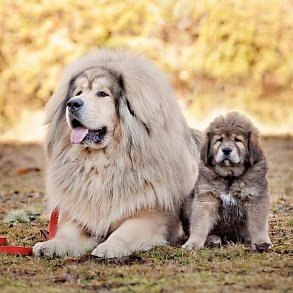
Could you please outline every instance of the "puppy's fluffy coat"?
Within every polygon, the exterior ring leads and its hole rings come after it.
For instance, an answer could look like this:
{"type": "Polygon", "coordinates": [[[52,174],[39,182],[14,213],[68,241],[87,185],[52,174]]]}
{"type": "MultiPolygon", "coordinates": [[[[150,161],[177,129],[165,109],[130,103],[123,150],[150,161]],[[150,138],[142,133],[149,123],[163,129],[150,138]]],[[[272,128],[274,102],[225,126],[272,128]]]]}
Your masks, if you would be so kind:
{"type": "Polygon", "coordinates": [[[182,246],[190,249],[203,247],[209,235],[217,235],[225,241],[250,241],[253,249],[266,250],[270,248],[271,244],[268,234],[269,196],[266,176],[267,172],[267,164],[259,142],[259,136],[258,131],[249,119],[237,112],[231,112],[224,116],[218,117],[211,123],[206,131],[205,140],[201,150],[201,160],[199,166],[199,176],[194,190],[192,208],[189,210],[190,202],[186,204],[186,210],[190,218],[190,235],[188,241],[182,246]]]}
{"type": "Polygon", "coordinates": [[[192,133],[187,125],[176,100],[175,95],[163,73],[148,60],[125,51],[102,49],[92,54],[84,56],[66,68],[59,86],[46,107],[48,129],[46,139],[46,151],[48,156],[47,193],[49,209],[59,207],[60,217],[56,238],[35,245],[33,251],[36,256],[70,255],[77,256],[91,250],[94,256],[105,257],[116,257],[130,254],[137,250],[146,250],[156,245],[166,244],[170,240],[177,239],[179,228],[179,211],[182,202],[192,190],[198,173],[197,166],[199,155],[196,132],[192,133]]]}

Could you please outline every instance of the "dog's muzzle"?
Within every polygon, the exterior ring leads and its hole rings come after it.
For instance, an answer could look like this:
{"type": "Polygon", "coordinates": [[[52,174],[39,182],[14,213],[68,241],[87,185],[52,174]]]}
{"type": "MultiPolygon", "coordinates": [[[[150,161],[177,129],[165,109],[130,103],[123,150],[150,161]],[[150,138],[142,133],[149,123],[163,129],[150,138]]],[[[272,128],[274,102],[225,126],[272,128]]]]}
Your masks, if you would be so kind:
{"type": "Polygon", "coordinates": [[[80,98],[74,97],[76,98],[71,98],[67,103],[67,107],[70,112],[72,113],[76,112],[82,108],[84,104],[84,103],[80,98]]]}
{"type": "Polygon", "coordinates": [[[84,103],[80,98],[75,97],[70,99],[67,103],[67,121],[71,129],[70,141],[74,144],[81,144],[85,145],[92,144],[100,144],[104,139],[107,133],[107,127],[101,127],[97,129],[90,129],[84,126],[81,119],[79,110],[83,109],[84,103]]]}

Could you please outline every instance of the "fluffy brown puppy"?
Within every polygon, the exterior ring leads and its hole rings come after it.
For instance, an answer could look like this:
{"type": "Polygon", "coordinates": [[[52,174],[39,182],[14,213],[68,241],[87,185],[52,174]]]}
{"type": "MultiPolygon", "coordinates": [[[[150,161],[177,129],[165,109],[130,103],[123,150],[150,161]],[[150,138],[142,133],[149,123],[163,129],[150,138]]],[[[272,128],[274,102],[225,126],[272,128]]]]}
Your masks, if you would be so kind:
{"type": "MultiPolygon", "coordinates": [[[[189,211],[190,216],[190,235],[188,241],[182,246],[190,249],[203,247],[207,240],[208,235],[216,235],[225,241],[250,241],[254,250],[268,250],[271,246],[268,230],[269,200],[268,185],[266,177],[267,171],[267,164],[259,142],[259,136],[258,131],[247,117],[237,112],[231,112],[224,116],[217,117],[208,127],[204,143],[201,150],[201,160],[199,166],[199,176],[195,187],[192,207],[189,211]]],[[[188,210],[190,203],[185,206],[188,210]]]]}
{"type": "Polygon", "coordinates": [[[137,250],[147,250],[156,245],[162,245],[177,238],[180,224],[178,215],[181,203],[192,190],[197,177],[197,165],[199,158],[199,152],[196,140],[197,134],[189,129],[182,114],[174,93],[163,73],[154,66],[150,61],[122,50],[108,50],[104,49],[83,57],[67,67],[59,86],[46,107],[48,129],[46,137],[46,150],[48,157],[47,186],[48,209],[59,208],[60,218],[56,237],[48,241],[39,243],[34,246],[33,253],[37,256],[69,255],[77,256],[91,250],[93,255],[101,257],[114,257],[127,255],[137,250]]]}

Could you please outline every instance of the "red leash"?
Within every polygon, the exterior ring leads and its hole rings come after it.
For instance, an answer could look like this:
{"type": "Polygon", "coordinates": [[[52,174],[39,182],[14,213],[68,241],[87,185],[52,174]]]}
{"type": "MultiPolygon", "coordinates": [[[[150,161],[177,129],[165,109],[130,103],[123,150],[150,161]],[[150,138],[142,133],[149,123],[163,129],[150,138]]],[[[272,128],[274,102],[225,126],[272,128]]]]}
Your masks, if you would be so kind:
{"type": "MultiPolygon", "coordinates": [[[[7,245],[8,243],[7,238],[5,237],[0,236],[0,253],[3,253],[17,255],[28,256],[32,255],[32,247],[16,246],[11,246],[7,245]]],[[[51,214],[49,225],[49,234],[48,238],[49,240],[55,237],[57,230],[58,219],[59,215],[59,211],[58,209],[54,209],[51,214]]]]}
{"type": "Polygon", "coordinates": [[[49,234],[48,238],[49,240],[55,237],[57,231],[57,227],[59,215],[59,211],[57,208],[53,210],[51,214],[49,225],[49,234]]]}

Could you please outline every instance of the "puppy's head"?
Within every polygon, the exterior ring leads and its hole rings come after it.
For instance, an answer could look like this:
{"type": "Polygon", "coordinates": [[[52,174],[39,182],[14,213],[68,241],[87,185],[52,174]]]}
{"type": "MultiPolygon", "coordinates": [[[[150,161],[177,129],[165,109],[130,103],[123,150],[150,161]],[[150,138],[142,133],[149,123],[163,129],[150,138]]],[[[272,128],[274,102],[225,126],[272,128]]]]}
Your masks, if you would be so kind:
{"type": "Polygon", "coordinates": [[[259,138],[258,131],[247,117],[237,112],[231,112],[224,116],[219,116],[210,124],[206,132],[206,139],[201,151],[201,158],[206,166],[210,166],[219,175],[225,177],[229,176],[234,177],[241,176],[249,166],[253,166],[259,160],[263,159],[263,154],[259,144],[259,138]]]}
{"type": "Polygon", "coordinates": [[[63,108],[66,113],[66,120],[71,133],[70,138],[71,143],[97,149],[105,147],[110,141],[118,121],[116,108],[117,102],[122,94],[123,86],[122,77],[115,73],[105,69],[96,67],[84,71],[71,80],[69,89],[67,95],[67,99],[64,101],[63,108]]]}

